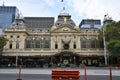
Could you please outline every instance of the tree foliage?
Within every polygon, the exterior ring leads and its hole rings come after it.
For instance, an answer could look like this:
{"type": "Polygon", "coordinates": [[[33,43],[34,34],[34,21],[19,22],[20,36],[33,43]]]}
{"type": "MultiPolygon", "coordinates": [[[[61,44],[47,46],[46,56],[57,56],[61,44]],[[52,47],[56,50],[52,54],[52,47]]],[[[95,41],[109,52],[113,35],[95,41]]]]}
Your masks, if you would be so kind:
{"type": "Polygon", "coordinates": [[[2,37],[0,37],[0,56],[1,56],[3,49],[3,48],[6,44],[8,40],[6,38],[2,37]]]}
{"type": "Polygon", "coordinates": [[[110,40],[107,46],[108,46],[108,49],[111,54],[111,55],[116,57],[120,56],[120,40],[110,40]]]}
{"type": "Polygon", "coordinates": [[[108,41],[115,40],[120,40],[120,21],[118,22],[113,22],[110,24],[106,26],[105,34],[106,40],[106,41],[110,42],[108,41]]]}
{"type": "Polygon", "coordinates": [[[2,48],[6,45],[7,41],[7,39],[3,37],[0,37],[0,48],[2,48]]]}
{"type": "MultiPolygon", "coordinates": [[[[120,21],[118,22],[113,22],[107,25],[105,29],[105,37],[107,44],[107,48],[111,55],[114,56],[118,56],[119,55],[120,57],[120,21]]],[[[103,33],[101,29],[100,33],[99,38],[100,41],[104,39],[101,37],[103,37],[103,33]]]]}

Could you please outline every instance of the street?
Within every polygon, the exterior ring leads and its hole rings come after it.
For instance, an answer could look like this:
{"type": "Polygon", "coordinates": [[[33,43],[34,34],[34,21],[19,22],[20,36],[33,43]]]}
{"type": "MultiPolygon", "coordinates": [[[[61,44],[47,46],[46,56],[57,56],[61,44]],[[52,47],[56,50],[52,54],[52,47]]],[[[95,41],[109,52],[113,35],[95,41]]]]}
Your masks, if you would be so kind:
{"type": "MultiPolygon", "coordinates": [[[[47,68],[47,69],[42,68],[44,69],[40,68],[30,68],[28,69],[22,69],[22,73],[21,78],[23,80],[51,80],[51,74],[52,70],[59,70],[62,68],[50,69],[47,68]]],[[[91,68],[93,69],[87,69],[87,79],[90,80],[110,80],[109,77],[109,69],[95,69],[91,68]]],[[[18,77],[19,70],[17,69],[0,69],[0,80],[16,80],[18,77]]],[[[120,80],[120,70],[114,70],[116,69],[112,70],[113,80],[120,80]]],[[[80,72],[80,80],[84,80],[84,69],[74,69],[66,68],[63,70],[79,70],[80,72]]]]}

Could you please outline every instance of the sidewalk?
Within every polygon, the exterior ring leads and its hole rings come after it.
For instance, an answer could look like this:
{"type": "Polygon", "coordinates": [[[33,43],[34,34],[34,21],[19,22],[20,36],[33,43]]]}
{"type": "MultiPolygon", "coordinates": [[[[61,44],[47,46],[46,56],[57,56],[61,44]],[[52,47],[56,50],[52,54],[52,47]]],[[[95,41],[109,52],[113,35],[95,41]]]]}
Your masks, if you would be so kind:
{"type": "MultiPolygon", "coordinates": [[[[61,70],[59,69],[66,70],[79,70],[80,71],[80,75],[84,75],[84,69],[78,69],[64,68],[66,69],[60,68],[51,69],[47,68],[46,69],[44,68],[24,68],[26,69],[22,69],[22,74],[51,74],[52,70],[61,70]]],[[[87,75],[109,75],[109,69],[87,69],[87,75]]],[[[11,74],[18,74],[19,70],[20,69],[0,69],[0,74],[6,74],[10,73],[11,74]]],[[[113,69],[112,71],[112,75],[119,76],[120,76],[120,69],[118,70],[113,69]]]]}

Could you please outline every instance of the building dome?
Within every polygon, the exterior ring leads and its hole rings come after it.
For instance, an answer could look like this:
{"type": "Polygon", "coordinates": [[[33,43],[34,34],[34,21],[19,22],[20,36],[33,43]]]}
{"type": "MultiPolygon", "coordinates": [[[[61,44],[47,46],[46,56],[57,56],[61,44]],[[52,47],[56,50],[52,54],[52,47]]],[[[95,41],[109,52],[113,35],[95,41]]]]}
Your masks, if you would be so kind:
{"type": "Polygon", "coordinates": [[[64,6],[63,8],[58,16],[58,18],[56,22],[55,21],[55,26],[58,27],[62,27],[60,26],[64,25],[64,20],[66,17],[66,24],[72,27],[76,26],[76,25],[72,19],[71,18],[71,14],[70,16],[68,12],[65,8],[64,6]]]}

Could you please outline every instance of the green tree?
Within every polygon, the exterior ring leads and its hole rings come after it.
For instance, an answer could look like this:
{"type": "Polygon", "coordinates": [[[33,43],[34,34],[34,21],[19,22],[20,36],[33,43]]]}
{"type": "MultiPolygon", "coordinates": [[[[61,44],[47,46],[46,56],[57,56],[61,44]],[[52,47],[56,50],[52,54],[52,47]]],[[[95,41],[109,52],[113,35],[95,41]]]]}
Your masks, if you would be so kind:
{"type": "Polygon", "coordinates": [[[6,38],[2,37],[0,37],[0,55],[2,55],[3,48],[6,44],[8,40],[6,38]]]}
{"type": "Polygon", "coordinates": [[[110,24],[106,26],[105,33],[106,41],[108,41],[108,42],[112,40],[120,40],[120,21],[118,22],[113,22],[110,24]]]}
{"type": "Polygon", "coordinates": [[[107,46],[109,51],[113,57],[117,57],[120,56],[120,40],[110,40],[107,46]]]}
{"type": "MultiPolygon", "coordinates": [[[[113,63],[117,63],[115,62],[119,63],[120,61],[118,61],[120,56],[120,21],[118,22],[113,22],[107,25],[104,30],[106,31],[104,31],[105,33],[105,37],[107,45],[107,48],[110,54],[110,56],[112,59],[111,58],[112,62],[113,63]]],[[[102,41],[103,39],[103,32],[101,29],[99,36],[99,40],[102,41]]]]}
{"type": "Polygon", "coordinates": [[[120,21],[118,22],[113,22],[110,24],[106,26],[105,35],[107,43],[107,46],[108,50],[112,56],[116,56],[120,55],[120,32],[119,34],[120,30],[120,21]]]}

